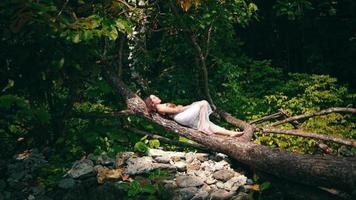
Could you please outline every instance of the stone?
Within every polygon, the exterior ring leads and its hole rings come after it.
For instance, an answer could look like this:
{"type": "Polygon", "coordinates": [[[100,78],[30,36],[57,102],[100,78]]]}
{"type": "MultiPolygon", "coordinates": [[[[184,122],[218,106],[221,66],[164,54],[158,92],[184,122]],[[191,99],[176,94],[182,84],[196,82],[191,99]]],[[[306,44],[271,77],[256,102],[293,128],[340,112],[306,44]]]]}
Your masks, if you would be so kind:
{"type": "Polygon", "coordinates": [[[202,190],[203,190],[209,193],[212,189],[209,185],[205,184],[199,189],[202,190]]]}
{"type": "Polygon", "coordinates": [[[239,194],[232,198],[232,200],[249,200],[253,198],[250,198],[248,194],[243,192],[240,192],[239,194]]]}
{"type": "Polygon", "coordinates": [[[170,159],[168,156],[157,156],[159,157],[155,157],[154,160],[160,163],[170,163],[171,160],[170,159]]]}
{"type": "Polygon", "coordinates": [[[88,159],[81,159],[83,160],[75,161],[72,167],[67,173],[70,177],[74,178],[78,178],[84,175],[90,174],[90,173],[94,172],[94,165],[92,161],[88,159]]]}
{"type": "Polygon", "coordinates": [[[229,167],[229,163],[227,161],[223,160],[220,161],[215,164],[215,170],[219,170],[228,169],[229,167]]]}
{"type": "Polygon", "coordinates": [[[165,151],[158,149],[149,149],[147,153],[147,155],[152,157],[167,156],[171,158],[172,157],[176,157],[183,158],[185,157],[185,153],[183,152],[165,151]]]}
{"type": "Polygon", "coordinates": [[[215,185],[218,187],[216,188],[223,189],[224,189],[225,186],[223,182],[221,181],[217,181],[215,185]]]}
{"type": "Polygon", "coordinates": [[[186,153],[185,158],[187,163],[191,163],[196,157],[195,158],[195,153],[191,152],[187,152],[189,153],[186,153]]]}
{"type": "Polygon", "coordinates": [[[209,195],[209,192],[208,192],[204,190],[200,190],[193,196],[192,200],[203,200],[208,199],[209,195]]]}
{"type": "Polygon", "coordinates": [[[174,189],[178,188],[178,184],[177,186],[176,181],[172,180],[165,180],[164,183],[165,183],[164,186],[165,188],[170,189],[174,189]]]}
{"type": "Polygon", "coordinates": [[[229,192],[225,191],[227,190],[220,189],[218,190],[213,191],[210,195],[210,199],[215,200],[221,200],[230,199],[233,195],[233,193],[229,192]]]}
{"type": "Polygon", "coordinates": [[[214,172],[216,170],[215,167],[215,162],[211,160],[207,160],[209,161],[204,161],[201,165],[200,167],[201,169],[206,171],[209,172],[214,172]]]}
{"type": "Polygon", "coordinates": [[[99,155],[96,160],[97,164],[99,164],[105,166],[113,166],[115,163],[115,161],[111,158],[106,155],[99,155]]]}
{"type": "Polygon", "coordinates": [[[217,181],[218,180],[214,179],[212,175],[210,176],[208,176],[205,181],[206,183],[210,185],[216,183],[217,181]]]}
{"type": "Polygon", "coordinates": [[[213,177],[218,180],[224,181],[224,182],[230,179],[234,176],[234,172],[230,170],[220,170],[218,171],[217,171],[213,173],[213,177]]]}
{"type": "Polygon", "coordinates": [[[191,162],[189,164],[188,162],[186,168],[187,172],[196,171],[201,169],[201,162],[199,160],[195,159],[191,162]]]}
{"type": "Polygon", "coordinates": [[[224,184],[224,189],[231,191],[235,191],[241,186],[245,184],[247,179],[244,175],[239,175],[241,176],[237,176],[233,177],[224,184]]]}
{"type": "Polygon", "coordinates": [[[197,159],[202,162],[205,161],[206,161],[210,158],[208,158],[208,154],[204,153],[197,153],[196,156],[197,159]]]}
{"type": "Polygon", "coordinates": [[[102,167],[97,169],[97,179],[98,183],[102,184],[106,180],[117,180],[121,178],[122,178],[123,174],[123,170],[121,169],[110,169],[106,167],[102,167]]]}
{"type": "Polygon", "coordinates": [[[210,159],[216,160],[214,161],[219,161],[227,159],[229,157],[225,154],[219,153],[214,154],[216,155],[212,155],[211,154],[210,159]]]}
{"type": "Polygon", "coordinates": [[[175,162],[174,165],[177,169],[177,170],[181,172],[186,170],[187,163],[186,165],[186,163],[182,161],[177,161],[179,162],[175,162]]]}
{"type": "Polygon", "coordinates": [[[188,187],[184,188],[181,188],[177,190],[179,198],[178,199],[184,200],[188,200],[192,199],[192,197],[197,193],[198,189],[195,187],[188,187]]]}
{"type": "Polygon", "coordinates": [[[254,184],[253,180],[251,179],[247,179],[246,183],[247,185],[251,185],[254,184]]]}
{"type": "Polygon", "coordinates": [[[179,187],[191,187],[200,186],[204,184],[204,183],[203,179],[197,176],[180,176],[176,177],[176,182],[179,187]]]}
{"type": "Polygon", "coordinates": [[[138,174],[147,173],[155,169],[162,168],[162,169],[173,168],[175,169],[175,167],[169,164],[158,163],[154,163],[153,157],[145,156],[144,157],[140,157],[136,158],[130,157],[132,158],[127,159],[126,164],[127,162],[126,171],[128,175],[134,175],[138,174]]]}
{"type": "Polygon", "coordinates": [[[117,168],[119,168],[124,165],[127,159],[135,155],[134,154],[133,152],[121,152],[116,155],[115,166],[117,168]]]}
{"type": "Polygon", "coordinates": [[[181,157],[179,156],[171,156],[170,159],[174,162],[180,161],[181,159],[181,157]]]}
{"type": "Polygon", "coordinates": [[[75,180],[71,178],[67,178],[60,180],[58,184],[58,187],[62,189],[70,189],[74,187],[75,185],[75,180]]]}

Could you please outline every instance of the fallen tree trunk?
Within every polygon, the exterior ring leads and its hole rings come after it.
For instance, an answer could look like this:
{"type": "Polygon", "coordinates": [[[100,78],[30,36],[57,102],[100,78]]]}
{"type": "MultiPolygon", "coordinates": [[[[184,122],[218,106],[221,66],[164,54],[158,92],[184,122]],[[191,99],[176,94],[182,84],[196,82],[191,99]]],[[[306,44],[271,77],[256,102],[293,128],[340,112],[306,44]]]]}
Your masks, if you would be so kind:
{"type": "MultiPolygon", "coordinates": [[[[166,119],[155,113],[151,114],[147,113],[145,105],[142,99],[130,91],[123,82],[106,71],[105,76],[111,84],[125,99],[129,109],[135,113],[153,122],[162,126],[168,130],[177,133],[197,142],[207,147],[213,151],[224,153],[239,161],[252,167],[274,175],[280,177],[293,181],[315,186],[334,187],[349,192],[355,189],[356,177],[356,157],[347,158],[341,157],[306,155],[298,154],[279,149],[276,149],[239,139],[220,136],[207,136],[199,131],[182,126],[171,120],[166,119]]],[[[249,126],[233,117],[227,113],[222,112],[221,115],[230,120],[239,124],[247,131],[247,129],[253,129],[253,126],[249,126]]],[[[251,138],[249,134],[246,139],[251,138]]]]}

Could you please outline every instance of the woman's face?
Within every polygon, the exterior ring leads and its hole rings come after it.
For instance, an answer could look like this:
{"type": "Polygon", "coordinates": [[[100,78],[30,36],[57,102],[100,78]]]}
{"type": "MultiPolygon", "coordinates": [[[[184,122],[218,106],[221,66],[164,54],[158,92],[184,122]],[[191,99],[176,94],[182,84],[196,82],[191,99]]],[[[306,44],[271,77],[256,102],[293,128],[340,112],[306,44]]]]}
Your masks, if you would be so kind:
{"type": "Polygon", "coordinates": [[[153,104],[155,105],[161,103],[161,99],[154,95],[150,95],[150,98],[153,104]]]}

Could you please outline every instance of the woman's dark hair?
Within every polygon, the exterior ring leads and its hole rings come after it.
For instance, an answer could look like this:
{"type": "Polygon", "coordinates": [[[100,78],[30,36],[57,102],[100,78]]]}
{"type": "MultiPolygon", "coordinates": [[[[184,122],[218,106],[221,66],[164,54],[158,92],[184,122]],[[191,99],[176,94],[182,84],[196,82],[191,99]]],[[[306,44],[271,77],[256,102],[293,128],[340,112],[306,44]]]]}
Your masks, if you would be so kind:
{"type": "Polygon", "coordinates": [[[147,107],[148,112],[156,111],[155,112],[157,111],[155,107],[154,105],[153,107],[153,103],[149,95],[144,101],[147,107]]]}
{"type": "MultiPolygon", "coordinates": [[[[147,111],[150,112],[155,111],[153,112],[157,112],[157,110],[155,106],[154,106],[151,98],[149,97],[151,96],[147,97],[146,97],[144,101],[147,107],[147,111]]],[[[170,103],[166,103],[168,107],[175,108],[176,106],[176,104],[170,103]]]]}

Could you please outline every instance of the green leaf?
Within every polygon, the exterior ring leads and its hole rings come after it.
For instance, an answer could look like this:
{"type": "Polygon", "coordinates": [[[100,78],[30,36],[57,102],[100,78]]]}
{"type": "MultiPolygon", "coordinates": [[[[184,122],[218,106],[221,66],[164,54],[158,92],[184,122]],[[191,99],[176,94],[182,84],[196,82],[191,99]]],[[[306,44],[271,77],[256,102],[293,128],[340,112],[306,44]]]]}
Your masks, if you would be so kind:
{"type": "Polygon", "coordinates": [[[134,149],[137,151],[144,153],[145,153],[147,152],[149,148],[148,149],[147,145],[140,141],[138,142],[134,145],[134,149]]]}
{"type": "Polygon", "coordinates": [[[72,42],[75,43],[79,43],[81,41],[80,38],[80,33],[79,32],[75,34],[72,38],[72,42]]]}
{"type": "Polygon", "coordinates": [[[271,185],[271,183],[267,181],[267,182],[262,183],[260,187],[261,192],[267,190],[271,185]]]}
{"type": "Polygon", "coordinates": [[[8,83],[4,89],[1,91],[4,92],[8,89],[13,87],[14,85],[14,80],[10,79],[9,78],[8,83]]]}
{"type": "Polygon", "coordinates": [[[159,140],[155,139],[151,140],[149,140],[149,147],[152,148],[157,148],[161,145],[160,144],[159,140]]]}
{"type": "Polygon", "coordinates": [[[156,192],[156,188],[154,186],[150,184],[147,184],[143,186],[142,191],[148,193],[152,194],[156,192]]]}

